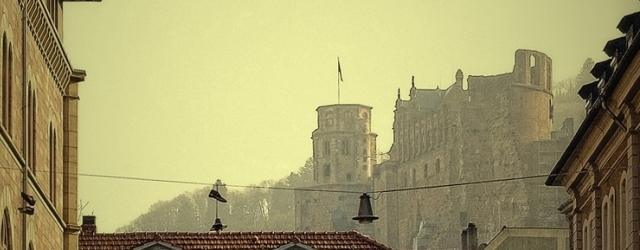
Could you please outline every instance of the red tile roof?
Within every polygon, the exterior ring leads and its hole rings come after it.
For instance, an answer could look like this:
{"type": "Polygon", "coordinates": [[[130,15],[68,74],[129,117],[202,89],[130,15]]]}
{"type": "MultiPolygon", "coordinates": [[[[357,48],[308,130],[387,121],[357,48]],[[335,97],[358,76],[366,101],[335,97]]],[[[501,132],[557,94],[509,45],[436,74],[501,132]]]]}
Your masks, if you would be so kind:
{"type": "Polygon", "coordinates": [[[347,232],[218,232],[146,232],[124,233],[107,233],[81,234],[79,238],[79,250],[115,250],[130,249],[141,246],[150,242],[164,242],[186,250],[220,249],[233,250],[275,249],[289,243],[298,243],[306,245],[318,250],[327,249],[384,250],[392,249],[374,240],[355,231],[347,232]]]}

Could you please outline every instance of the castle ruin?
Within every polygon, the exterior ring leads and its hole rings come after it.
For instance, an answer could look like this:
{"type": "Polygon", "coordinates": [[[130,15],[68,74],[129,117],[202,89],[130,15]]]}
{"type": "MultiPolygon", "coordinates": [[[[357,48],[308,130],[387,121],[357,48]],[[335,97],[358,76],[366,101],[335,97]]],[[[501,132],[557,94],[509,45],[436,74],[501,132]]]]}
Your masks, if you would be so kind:
{"type": "Polygon", "coordinates": [[[375,162],[375,134],[369,130],[371,108],[360,105],[331,105],[318,108],[318,128],[313,134],[315,188],[360,191],[399,190],[383,193],[373,201],[374,213],[381,218],[373,224],[373,228],[364,228],[349,220],[359,204],[355,195],[324,192],[296,192],[296,230],[341,230],[358,229],[395,249],[451,249],[460,247],[459,232],[471,222],[478,226],[477,233],[480,242],[487,242],[505,226],[534,227],[567,227],[566,221],[557,211],[557,207],[568,198],[561,189],[544,186],[544,179],[573,133],[573,125],[570,119],[565,121],[561,130],[552,132],[553,104],[551,69],[551,59],[543,53],[530,50],[518,50],[515,54],[515,64],[512,72],[490,76],[468,76],[468,88],[463,87],[463,72],[458,70],[455,83],[445,89],[418,89],[412,79],[408,100],[402,100],[399,89],[395,107],[395,119],[393,125],[393,145],[388,153],[389,159],[379,164],[375,162]],[[340,211],[347,212],[349,216],[340,216],[340,211]]]}

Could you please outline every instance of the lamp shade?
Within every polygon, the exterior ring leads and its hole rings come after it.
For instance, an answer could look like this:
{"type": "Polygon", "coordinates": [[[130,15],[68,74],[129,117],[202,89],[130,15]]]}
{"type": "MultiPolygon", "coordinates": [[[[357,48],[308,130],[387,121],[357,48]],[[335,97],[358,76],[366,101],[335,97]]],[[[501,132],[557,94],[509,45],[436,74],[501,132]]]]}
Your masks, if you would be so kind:
{"type": "Polygon", "coordinates": [[[370,197],[368,194],[364,193],[360,196],[360,203],[358,213],[359,214],[351,219],[359,221],[359,223],[364,224],[369,224],[373,222],[375,220],[379,219],[379,217],[373,215],[371,202],[370,201],[370,197]]]}

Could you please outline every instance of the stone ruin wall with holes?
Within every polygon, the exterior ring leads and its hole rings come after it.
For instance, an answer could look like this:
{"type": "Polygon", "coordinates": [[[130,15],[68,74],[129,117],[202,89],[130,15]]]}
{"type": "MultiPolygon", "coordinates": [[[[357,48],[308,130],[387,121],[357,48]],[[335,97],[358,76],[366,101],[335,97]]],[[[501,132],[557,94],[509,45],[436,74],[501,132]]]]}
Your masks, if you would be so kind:
{"type": "MultiPolygon", "coordinates": [[[[493,76],[468,76],[468,88],[463,88],[463,73],[458,71],[455,84],[446,89],[419,89],[412,83],[408,100],[403,100],[399,92],[395,110],[394,137],[389,160],[374,167],[372,177],[375,190],[382,190],[441,185],[507,178],[548,174],[573,134],[571,120],[566,121],[561,131],[551,132],[553,104],[551,88],[551,59],[542,53],[529,50],[518,50],[515,54],[515,64],[512,72],[493,76]]],[[[477,224],[479,243],[487,242],[504,227],[568,227],[565,218],[557,211],[557,207],[568,199],[562,190],[544,185],[545,178],[526,179],[384,193],[374,203],[374,213],[381,218],[375,222],[375,239],[397,249],[451,249],[460,247],[460,232],[471,222],[477,224]]]]}

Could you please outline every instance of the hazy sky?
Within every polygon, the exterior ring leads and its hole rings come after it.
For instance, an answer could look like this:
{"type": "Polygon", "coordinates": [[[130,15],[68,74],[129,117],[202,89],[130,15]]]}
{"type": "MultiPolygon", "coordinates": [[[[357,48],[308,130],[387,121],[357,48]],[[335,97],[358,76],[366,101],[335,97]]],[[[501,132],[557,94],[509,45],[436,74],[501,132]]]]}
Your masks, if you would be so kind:
{"type": "MultiPolygon", "coordinates": [[[[418,88],[448,87],[453,81],[456,69],[462,69],[465,75],[489,75],[510,72],[513,66],[515,50],[521,48],[539,50],[553,58],[553,76],[556,81],[576,75],[587,56],[599,61],[606,58],[602,50],[606,41],[622,36],[615,27],[622,16],[640,10],[640,2],[636,0],[528,0],[315,1],[167,0],[104,0],[100,3],[65,3],[64,38],[65,48],[73,66],[87,71],[86,81],[80,84],[79,159],[81,174],[110,175],[208,183],[221,179],[228,184],[241,185],[256,184],[265,179],[279,179],[298,169],[312,154],[311,132],[316,128],[316,107],[337,103],[337,59],[339,55],[344,79],[341,85],[341,103],[356,103],[373,106],[372,130],[378,134],[378,150],[386,153],[391,144],[394,103],[398,88],[402,88],[402,97],[406,100],[413,75],[418,88]]],[[[79,196],[85,207],[82,213],[97,215],[98,231],[111,232],[148,210],[149,205],[203,186],[82,176],[79,180],[79,196]]]]}

